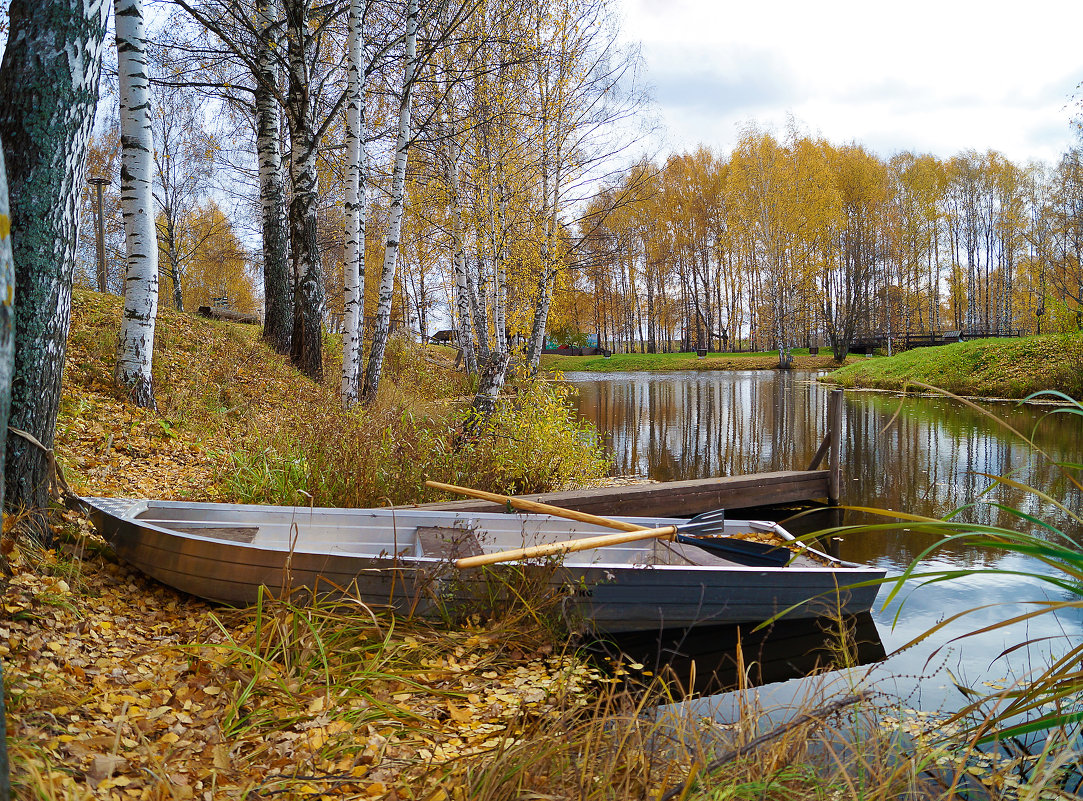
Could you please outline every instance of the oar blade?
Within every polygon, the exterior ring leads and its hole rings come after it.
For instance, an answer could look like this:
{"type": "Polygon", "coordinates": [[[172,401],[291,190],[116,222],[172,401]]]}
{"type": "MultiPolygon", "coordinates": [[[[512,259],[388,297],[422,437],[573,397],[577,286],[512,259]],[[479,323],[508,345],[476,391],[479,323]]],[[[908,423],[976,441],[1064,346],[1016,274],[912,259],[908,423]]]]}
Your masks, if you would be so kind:
{"type": "Polygon", "coordinates": [[[689,535],[682,530],[675,538],[677,542],[701,548],[726,560],[747,566],[758,567],[781,567],[788,563],[793,554],[787,548],[758,542],[727,537],[708,537],[689,535]]]}

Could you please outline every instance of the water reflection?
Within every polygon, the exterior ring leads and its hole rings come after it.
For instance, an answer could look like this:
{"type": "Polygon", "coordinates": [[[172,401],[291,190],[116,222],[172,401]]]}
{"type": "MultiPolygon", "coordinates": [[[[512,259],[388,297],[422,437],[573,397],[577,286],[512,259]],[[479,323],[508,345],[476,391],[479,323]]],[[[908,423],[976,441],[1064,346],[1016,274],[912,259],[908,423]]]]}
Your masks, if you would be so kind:
{"type": "Polygon", "coordinates": [[[754,625],[705,625],[689,629],[621,634],[590,644],[586,649],[607,663],[620,663],[631,672],[624,680],[632,685],[649,685],[651,676],[661,675],[676,683],[683,692],[705,695],[746,686],[755,686],[807,676],[836,666],[841,662],[848,666],[868,665],[885,658],[884,646],[871,616],[868,612],[841,619],[822,619],[780,620],[761,630],[754,625]],[[843,633],[850,645],[844,654],[839,648],[843,633]]]}
{"type": "Polygon", "coordinates": [[[662,374],[634,373],[598,380],[591,374],[568,373],[564,378],[579,388],[578,409],[580,416],[592,421],[607,438],[618,472],[666,481],[769,470],[773,464],[789,463],[812,456],[805,446],[822,428],[823,412],[806,401],[808,378],[800,379],[792,373],[779,375],[764,370],[721,374],[687,373],[662,374]]]}
{"type": "MultiPolygon", "coordinates": [[[[616,474],[648,477],[663,481],[805,468],[826,432],[826,399],[831,388],[815,381],[815,374],[797,372],[746,371],[709,373],[624,373],[598,379],[596,374],[568,373],[565,378],[578,388],[577,412],[600,429],[612,454],[616,474]]],[[[977,501],[992,501],[1068,526],[1067,516],[1023,491],[1002,484],[989,493],[992,475],[1010,475],[1013,480],[1041,488],[1079,511],[1079,496],[1066,492],[1067,482],[1057,468],[1031,450],[1029,445],[972,408],[942,397],[902,397],[866,392],[845,393],[843,443],[843,503],[941,517],[977,501]]],[[[1081,428],[1077,416],[1048,415],[1049,407],[997,403],[986,406],[1021,432],[1034,433],[1036,443],[1056,460],[1078,461],[1081,428]]],[[[901,530],[844,542],[842,556],[857,561],[906,564],[933,540],[901,530]]],[[[1018,521],[1009,513],[986,502],[960,513],[966,521],[1013,526],[1018,521]]],[[[987,553],[960,546],[955,553],[966,567],[987,564],[987,553]]]]}
{"type": "MultiPolygon", "coordinates": [[[[671,480],[805,468],[826,432],[826,400],[831,387],[816,383],[813,373],[743,372],[597,375],[569,373],[565,377],[579,389],[578,412],[598,427],[611,450],[616,474],[671,480]]],[[[843,436],[843,503],[942,517],[958,510],[959,520],[1000,525],[1044,536],[1041,528],[1018,519],[992,502],[1014,508],[1061,528],[1080,542],[1083,535],[1064,512],[1017,488],[996,484],[989,476],[1000,475],[1043,490],[1079,514],[1082,504],[1059,470],[1019,438],[978,411],[950,399],[846,391],[843,436]]],[[[1017,576],[976,573],[948,583],[922,587],[905,594],[903,613],[897,617],[899,598],[889,608],[872,611],[889,654],[955,612],[998,604],[945,628],[925,644],[888,661],[894,674],[926,675],[947,664],[958,675],[1001,678],[1043,666],[1083,633],[1083,612],[1075,609],[963,640],[954,639],[992,622],[1033,610],[1028,601],[1069,597],[1024,573],[1052,573],[1054,568],[1001,551],[957,543],[938,549],[929,567],[1018,571],[1017,576]],[[1037,643],[1014,651],[1021,642],[1037,643]],[[1010,650],[1010,660],[996,656],[1010,650]],[[935,651],[935,663],[925,663],[935,651]]],[[[1027,435],[1054,460],[1080,463],[1081,420],[1073,415],[1049,415],[1050,407],[997,403],[984,406],[1027,435]]],[[[848,534],[836,550],[843,559],[879,565],[896,574],[940,537],[903,530],[848,534]]],[[[839,510],[823,510],[786,523],[797,534],[839,524],[839,510]]],[[[957,692],[942,672],[920,687],[932,707],[948,701],[957,692]]],[[[845,523],[865,522],[852,512],[846,512],[845,523]]],[[[792,510],[776,510],[775,520],[785,518],[792,510]]]]}

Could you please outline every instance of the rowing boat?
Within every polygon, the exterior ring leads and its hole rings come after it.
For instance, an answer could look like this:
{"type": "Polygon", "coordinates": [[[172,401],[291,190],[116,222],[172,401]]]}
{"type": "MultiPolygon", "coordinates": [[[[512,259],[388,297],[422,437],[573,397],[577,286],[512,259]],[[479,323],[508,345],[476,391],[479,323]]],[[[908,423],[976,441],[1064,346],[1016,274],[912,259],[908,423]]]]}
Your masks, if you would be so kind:
{"type": "MultiPolygon", "coordinates": [[[[600,526],[545,515],[390,509],[340,509],[100,498],[85,501],[98,528],[122,560],[164,584],[211,601],[234,605],[254,604],[262,588],[277,596],[294,592],[350,592],[370,606],[430,613],[480,596],[500,572],[518,569],[514,564],[461,570],[453,562],[460,557],[606,533],[600,526]]],[[[813,617],[826,612],[856,613],[869,610],[885,571],[839,560],[808,548],[777,568],[748,566],[692,545],[662,540],[646,540],[564,554],[544,561],[543,581],[550,590],[567,590],[564,606],[572,619],[598,631],[619,632],[725,623],[760,622],[790,607],[789,618],[813,617]]],[[[758,532],[793,540],[783,528],[771,522],[725,520],[725,535],[758,532]]],[[[684,522],[666,518],[621,518],[650,528],[684,522]]]]}

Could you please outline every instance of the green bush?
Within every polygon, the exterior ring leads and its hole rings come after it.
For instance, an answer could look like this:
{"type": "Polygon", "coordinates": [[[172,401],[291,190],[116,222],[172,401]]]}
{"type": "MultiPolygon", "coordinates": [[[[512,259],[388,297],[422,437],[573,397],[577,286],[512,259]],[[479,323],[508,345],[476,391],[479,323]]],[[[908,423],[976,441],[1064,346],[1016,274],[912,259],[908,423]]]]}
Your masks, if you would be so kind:
{"type": "Polygon", "coordinates": [[[595,430],[589,424],[576,420],[566,401],[569,387],[529,381],[501,400],[493,416],[476,437],[461,441],[459,434],[466,409],[447,411],[421,405],[416,398],[397,397],[373,408],[349,410],[326,408],[310,409],[272,430],[255,436],[233,452],[221,479],[225,494],[242,502],[330,506],[359,508],[430,500],[436,497],[423,483],[428,479],[511,493],[549,491],[604,475],[609,466],[595,430]]]}

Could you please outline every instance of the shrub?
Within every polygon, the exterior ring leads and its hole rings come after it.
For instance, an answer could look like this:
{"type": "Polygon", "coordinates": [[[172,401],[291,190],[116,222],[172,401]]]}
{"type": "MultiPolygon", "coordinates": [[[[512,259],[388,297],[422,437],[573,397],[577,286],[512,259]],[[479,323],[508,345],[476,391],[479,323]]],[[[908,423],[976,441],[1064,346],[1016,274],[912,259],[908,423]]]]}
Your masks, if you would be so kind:
{"type": "Polygon", "coordinates": [[[501,400],[494,415],[477,437],[456,443],[466,409],[442,409],[425,399],[436,387],[414,382],[422,397],[407,394],[400,387],[412,384],[399,373],[394,388],[375,407],[350,410],[315,407],[260,433],[233,452],[221,479],[226,494],[243,502],[284,504],[311,503],[322,506],[367,507],[411,502],[435,497],[423,484],[427,478],[511,493],[547,491],[604,475],[608,466],[594,428],[575,419],[566,402],[568,387],[538,382],[520,384],[515,394],[501,400]]]}

